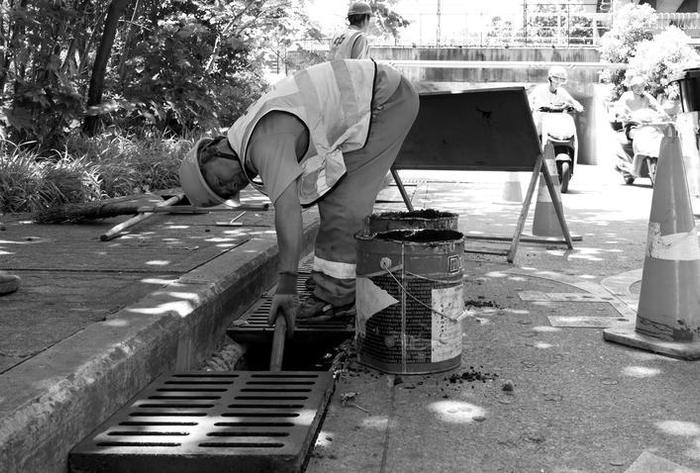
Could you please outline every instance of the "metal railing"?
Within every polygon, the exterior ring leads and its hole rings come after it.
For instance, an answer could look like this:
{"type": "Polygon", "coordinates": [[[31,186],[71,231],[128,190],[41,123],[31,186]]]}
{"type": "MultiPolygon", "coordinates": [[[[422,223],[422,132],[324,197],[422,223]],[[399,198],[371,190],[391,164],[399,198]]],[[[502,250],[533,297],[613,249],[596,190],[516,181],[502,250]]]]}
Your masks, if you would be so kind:
{"type": "MultiPolygon", "coordinates": [[[[570,12],[566,9],[556,12],[529,12],[525,29],[521,23],[506,33],[497,31],[473,33],[466,31],[460,33],[443,27],[441,38],[436,38],[434,28],[418,37],[372,38],[372,45],[378,47],[390,46],[409,47],[534,47],[551,46],[561,48],[578,48],[582,47],[595,48],[599,46],[602,35],[610,29],[614,20],[613,13],[570,12]]],[[[657,13],[657,28],[661,30],[671,25],[677,26],[692,38],[694,43],[700,43],[700,13],[657,13]]],[[[330,38],[322,40],[299,40],[294,43],[290,50],[303,49],[309,51],[328,51],[330,38]]],[[[421,20],[432,26],[437,20],[425,21],[426,14],[420,14],[421,20]]]]}

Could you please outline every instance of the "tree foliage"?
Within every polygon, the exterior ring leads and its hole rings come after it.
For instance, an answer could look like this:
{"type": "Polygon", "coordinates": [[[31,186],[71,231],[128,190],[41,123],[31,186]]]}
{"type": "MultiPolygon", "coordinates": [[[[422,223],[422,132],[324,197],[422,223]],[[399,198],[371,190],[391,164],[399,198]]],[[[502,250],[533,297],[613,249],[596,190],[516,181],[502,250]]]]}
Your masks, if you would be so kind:
{"type": "MultiPolygon", "coordinates": [[[[638,45],[643,41],[648,41],[653,38],[656,27],[655,10],[647,4],[639,5],[631,3],[616,5],[612,28],[602,36],[599,49],[602,61],[613,63],[629,63],[630,59],[636,54],[638,45]]],[[[617,99],[624,90],[625,69],[607,69],[601,77],[604,81],[614,84],[612,99],[617,99]]]]}
{"type": "Polygon", "coordinates": [[[689,44],[690,37],[674,25],[654,36],[651,40],[642,40],[635,47],[636,54],[630,58],[625,78],[629,79],[634,76],[641,76],[646,80],[650,93],[655,96],[664,93],[668,99],[674,100],[678,98],[678,91],[677,86],[671,84],[671,79],[677,76],[686,68],[700,66],[700,56],[689,44]]]}
{"type": "Polygon", "coordinates": [[[272,43],[309,34],[310,27],[304,15],[303,0],[0,0],[0,135],[18,142],[35,139],[42,147],[56,147],[88,117],[98,117],[102,125],[150,126],[179,133],[192,129],[205,129],[229,124],[265,87],[262,75],[264,52],[272,43]],[[108,14],[109,8],[122,7],[114,24],[108,14]],[[100,48],[111,35],[112,47],[100,48]],[[96,81],[102,80],[101,90],[94,94],[96,81]],[[110,25],[116,26],[112,35],[110,25]]]}

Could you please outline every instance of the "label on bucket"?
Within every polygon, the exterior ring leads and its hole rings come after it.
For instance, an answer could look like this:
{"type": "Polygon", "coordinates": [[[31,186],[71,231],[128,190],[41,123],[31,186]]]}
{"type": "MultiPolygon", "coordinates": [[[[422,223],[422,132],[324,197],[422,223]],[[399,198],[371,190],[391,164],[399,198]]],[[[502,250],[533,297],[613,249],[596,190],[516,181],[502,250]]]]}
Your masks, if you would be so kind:
{"type": "Polygon", "coordinates": [[[463,289],[461,285],[444,288],[435,288],[431,290],[432,304],[432,320],[431,361],[438,362],[452,359],[462,354],[462,337],[461,320],[464,310],[463,289]]]}
{"type": "Polygon", "coordinates": [[[375,314],[394,304],[399,302],[386,291],[375,284],[369,278],[361,277],[356,277],[356,309],[357,313],[356,322],[356,327],[360,335],[364,335],[367,320],[375,314]]]}

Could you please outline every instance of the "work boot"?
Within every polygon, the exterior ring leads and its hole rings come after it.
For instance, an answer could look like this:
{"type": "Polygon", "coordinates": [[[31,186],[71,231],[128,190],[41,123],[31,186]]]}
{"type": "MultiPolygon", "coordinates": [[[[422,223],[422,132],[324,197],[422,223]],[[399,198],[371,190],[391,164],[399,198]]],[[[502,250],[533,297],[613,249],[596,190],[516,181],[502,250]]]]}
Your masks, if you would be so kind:
{"type": "Polygon", "coordinates": [[[7,273],[3,271],[0,271],[0,296],[12,293],[18,290],[21,284],[21,280],[18,276],[7,273]]]}
{"type": "Polygon", "coordinates": [[[334,319],[350,319],[355,316],[355,305],[354,301],[348,304],[340,306],[335,306],[319,298],[312,294],[302,300],[297,316],[297,321],[311,321],[316,322],[334,319]]]}
{"type": "Polygon", "coordinates": [[[310,292],[313,292],[316,286],[316,283],[312,276],[310,276],[305,280],[304,285],[306,290],[310,292]]]}

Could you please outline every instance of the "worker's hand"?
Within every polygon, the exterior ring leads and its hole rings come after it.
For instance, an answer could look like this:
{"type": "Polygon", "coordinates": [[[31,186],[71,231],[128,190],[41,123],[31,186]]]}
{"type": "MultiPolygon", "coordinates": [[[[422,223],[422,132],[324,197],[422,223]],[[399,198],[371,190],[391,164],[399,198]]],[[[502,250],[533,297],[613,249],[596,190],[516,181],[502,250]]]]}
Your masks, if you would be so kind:
{"type": "Polygon", "coordinates": [[[287,338],[291,338],[294,332],[296,316],[299,305],[298,295],[294,294],[275,294],[272,299],[271,305],[268,317],[268,324],[274,327],[278,314],[282,314],[286,320],[287,326],[287,338]]]}

